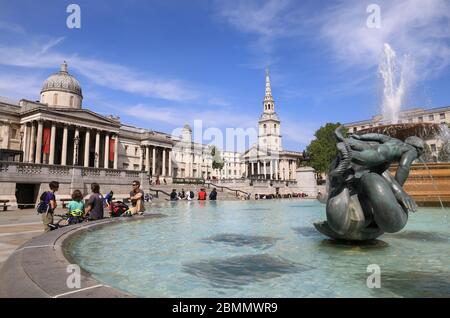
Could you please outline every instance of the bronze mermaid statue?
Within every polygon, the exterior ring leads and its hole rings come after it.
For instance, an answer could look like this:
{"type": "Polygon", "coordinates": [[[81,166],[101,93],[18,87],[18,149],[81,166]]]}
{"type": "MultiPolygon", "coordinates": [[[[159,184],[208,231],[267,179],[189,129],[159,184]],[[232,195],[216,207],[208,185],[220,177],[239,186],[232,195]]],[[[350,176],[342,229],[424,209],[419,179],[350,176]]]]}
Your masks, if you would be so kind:
{"type": "Polygon", "coordinates": [[[371,133],[360,135],[353,134],[346,138],[343,132],[344,126],[339,126],[335,132],[337,140],[338,155],[331,165],[328,177],[328,197],[326,203],[326,212],[327,220],[313,224],[318,231],[336,240],[361,241],[375,239],[384,233],[394,233],[402,230],[408,221],[408,213],[417,211],[417,206],[413,199],[404,191],[402,187],[408,177],[412,162],[422,155],[424,147],[423,140],[414,136],[408,137],[404,141],[381,134],[371,133]],[[394,177],[389,171],[389,167],[393,162],[398,162],[398,167],[394,177]]]}

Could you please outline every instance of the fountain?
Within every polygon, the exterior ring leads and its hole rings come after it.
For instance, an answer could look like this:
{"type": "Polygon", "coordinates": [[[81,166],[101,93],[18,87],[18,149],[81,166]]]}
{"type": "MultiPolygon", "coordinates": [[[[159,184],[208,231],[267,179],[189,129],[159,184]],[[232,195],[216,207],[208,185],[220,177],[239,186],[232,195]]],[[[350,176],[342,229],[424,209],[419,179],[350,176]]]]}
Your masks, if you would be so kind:
{"type": "MultiPolygon", "coordinates": [[[[436,161],[440,161],[439,163],[431,162],[426,163],[420,160],[411,166],[411,172],[409,178],[403,187],[414,199],[420,205],[441,206],[450,204],[450,131],[446,124],[424,123],[398,123],[399,112],[406,92],[408,59],[405,57],[402,64],[398,66],[396,53],[389,44],[385,43],[381,60],[379,66],[379,72],[383,80],[383,99],[381,107],[383,114],[383,124],[363,129],[356,133],[359,134],[375,133],[387,135],[391,137],[403,140],[411,136],[416,136],[424,140],[434,139],[438,141],[442,150],[436,161]]],[[[391,168],[391,173],[397,169],[397,165],[393,164],[391,168]]]]}
{"type": "Polygon", "coordinates": [[[400,72],[396,64],[396,54],[389,44],[385,43],[379,70],[384,84],[382,108],[383,112],[383,125],[368,128],[346,137],[342,126],[335,130],[338,153],[329,170],[326,203],[327,221],[313,223],[318,231],[336,240],[355,241],[373,240],[384,233],[396,233],[404,228],[408,219],[408,214],[417,210],[416,200],[438,203],[444,208],[444,201],[450,201],[450,170],[446,165],[442,171],[444,175],[438,186],[432,171],[424,162],[414,169],[412,183],[406,184],[413,162],[420,158],[426,149],[424,139],[440,137],[447,138],[444,147],[448,145],[448,127],[430,123],[398,124],[399,112],[405,92],[405,63],[403,63],[400,72]],[[430,182],[424,183],[425,174],[430,182]],[[417,187],[420,182],[427,185],[417,187]],[[444,186],[441,192],[440,185],[444,186]]]}
{"type": "Polygon", "coordinates": [[[399,73],[396,61],[396,54],[389,44],[385,43],[384,45],[383,56],[379,65],[379,72],[384,81],[383,99],[382,108],[384,119],[388,119],[393,124],[397,123],[399,112],[405,92],[405,75],[404,68],[405,64],[401,64],[401,70],[399,73]]]}

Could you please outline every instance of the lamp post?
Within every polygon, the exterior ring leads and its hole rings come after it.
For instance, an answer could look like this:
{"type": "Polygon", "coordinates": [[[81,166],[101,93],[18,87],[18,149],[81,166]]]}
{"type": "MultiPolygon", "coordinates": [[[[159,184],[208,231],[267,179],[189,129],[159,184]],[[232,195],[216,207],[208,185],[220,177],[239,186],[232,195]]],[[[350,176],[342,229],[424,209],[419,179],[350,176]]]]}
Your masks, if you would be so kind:
{"type": "Polygon", "coordinates": [[[24,152],[24,150],[22,150],[23,146],[23,142],[24,132],[22,131],[20,131],[20,148],[19,148],[22,152],[20,157],[21,157],[19,161],[23,162],[24,152]]]}
{"type": "Polygon", "coordinates": [[[74,165],[77,166],[78,164],[78,151],[80,138],[78,135],[74,137],[75,149],[75,158],[74,165]]]}

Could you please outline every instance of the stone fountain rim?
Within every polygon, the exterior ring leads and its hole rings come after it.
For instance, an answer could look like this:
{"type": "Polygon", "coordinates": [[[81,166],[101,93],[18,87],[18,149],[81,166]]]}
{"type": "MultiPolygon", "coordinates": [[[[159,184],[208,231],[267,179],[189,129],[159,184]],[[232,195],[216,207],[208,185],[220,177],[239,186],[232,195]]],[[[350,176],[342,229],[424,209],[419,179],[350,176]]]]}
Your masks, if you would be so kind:
{"type": "Polygon", "coordinates": [[[67,266],[73,264],[70,257],[65,251],[68,244],[74,236],[90,231],[115,224],[153,218],[165,217],[165,215],[153,213],[140,216],[113,218],[108,218],[96,221],[82,223],[66,227],[43,234],[28,241],[18,248],[7,260],[0,269],[0,297],[15,298],[128,298],[136,296],[117,289],[98,281],[88,272],[81,269],[81,289],[72,289],[66,286],[66,281],[71,273],[67,271],[67,266]]]}

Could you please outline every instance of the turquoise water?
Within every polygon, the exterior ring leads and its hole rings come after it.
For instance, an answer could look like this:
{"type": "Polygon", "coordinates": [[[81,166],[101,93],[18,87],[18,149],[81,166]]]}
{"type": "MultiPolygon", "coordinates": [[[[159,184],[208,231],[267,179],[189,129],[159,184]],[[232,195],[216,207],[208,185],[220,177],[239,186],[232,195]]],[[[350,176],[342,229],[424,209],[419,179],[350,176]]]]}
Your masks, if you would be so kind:
{"type": "Polygon", "coordinates": [[[178,202],[151,208],[150,213],[164,213],[166,217],[116,224],[85,233],[71,241],[68,248],[73,260],[79,264],[101,282],[138,296],[149,297],[450,297],[450,263],[449,259],[450,225],[450,209],[423,208],[411,216],[405,229],[398,233],[381,236],[375,243],[355,245],[338,244],[329,240],[314,229],[313,222],[325,219],[325,206],[314,200],[287,200],[244,201],[236,202],[178,202]],[[376,263],[381,269],[381,288],[367,288],[367,266],[376,263]]]}

